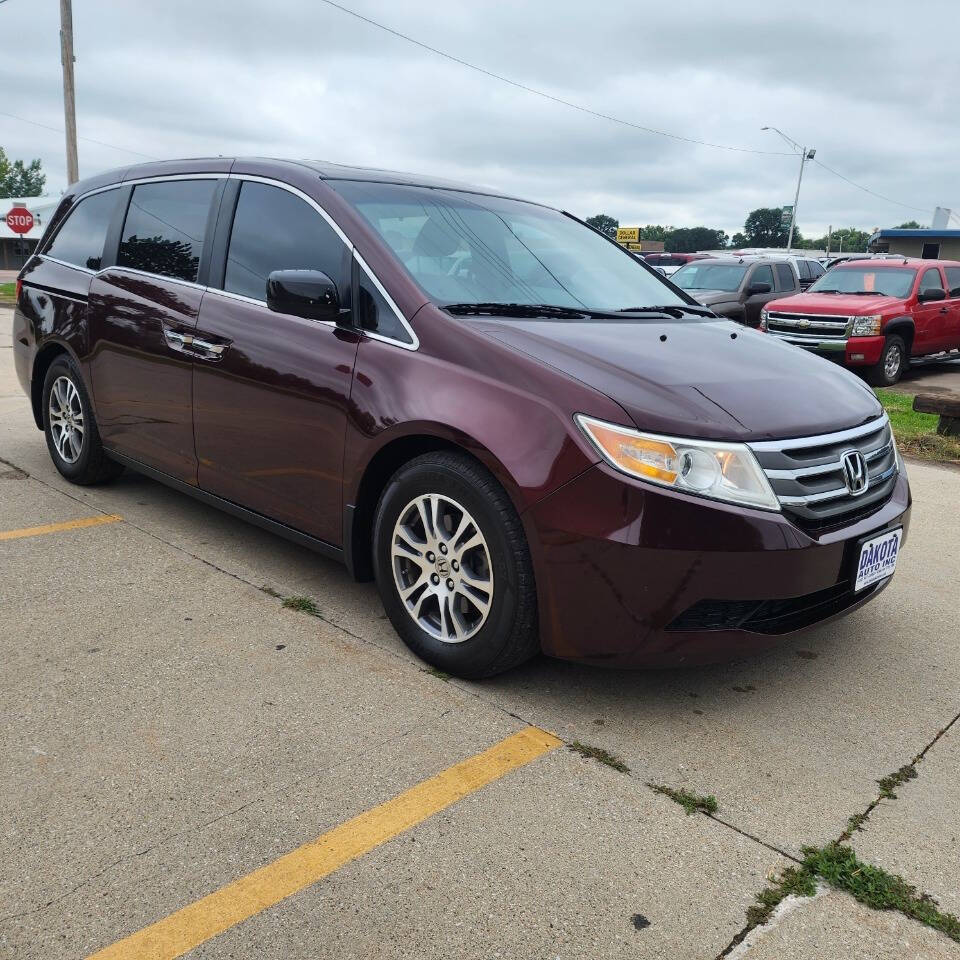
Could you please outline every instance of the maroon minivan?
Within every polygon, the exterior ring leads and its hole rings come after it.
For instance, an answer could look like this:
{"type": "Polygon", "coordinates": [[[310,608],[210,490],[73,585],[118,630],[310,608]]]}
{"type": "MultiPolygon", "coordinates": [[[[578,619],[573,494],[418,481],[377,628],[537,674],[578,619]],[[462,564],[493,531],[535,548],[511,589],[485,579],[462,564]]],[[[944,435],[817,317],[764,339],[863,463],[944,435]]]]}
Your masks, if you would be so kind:
{"type": "Polygon", "coordinates": [[[70,188],[20,277],[13,332],[16,366],[57,470],[72,482],[87,484],[114,478],[127,466],[345,563],[357,578],[375,577],[388,615],[402,638],[421,658],[452,674],[480,678],[516,665],[538,651],[602,664],[671,665],[708,662],[767,648],[776,637],[853,610],[889,583],[908,524],[911,492],[887,419],[873,394],[854,375],[804,351],[715,316],[616,244],[567,213],[486,191],[413,176],[322,163],[223,158],[140,165],[92,178],[70,188]]]}

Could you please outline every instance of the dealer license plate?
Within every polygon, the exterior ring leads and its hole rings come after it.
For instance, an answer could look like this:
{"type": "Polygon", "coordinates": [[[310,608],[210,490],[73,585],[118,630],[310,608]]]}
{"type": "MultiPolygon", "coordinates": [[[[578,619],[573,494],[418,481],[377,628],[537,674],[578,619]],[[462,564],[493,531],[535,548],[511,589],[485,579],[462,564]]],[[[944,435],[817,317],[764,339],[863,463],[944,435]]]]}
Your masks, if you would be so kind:
{"type": "Polygon", "coordinates": [[[899,528],[884,533],[863,543],[860,553],[855,582],[855,593],[891,576],[895,569],[904,530],[899,528]]]}

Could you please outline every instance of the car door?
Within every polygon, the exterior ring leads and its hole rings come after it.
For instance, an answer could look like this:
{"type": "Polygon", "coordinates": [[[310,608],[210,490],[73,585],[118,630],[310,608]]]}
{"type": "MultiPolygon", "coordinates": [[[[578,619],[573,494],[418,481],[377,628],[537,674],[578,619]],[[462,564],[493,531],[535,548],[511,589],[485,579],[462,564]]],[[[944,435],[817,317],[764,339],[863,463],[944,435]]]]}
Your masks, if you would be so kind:
{"type": "Polygon", "coordinates": [[[946,277],[948,299],[944,305],[948,307],[949,312],[946,317],[946,324],[944,349],[951,350],[960,349],[960,266],[953,267],[948,266],[943,269],[946,277]]]}
{"type": "Polygon", "coordinates": [[[745,281],[745,295],[744,306],[745,322],[747,326],[754,327],[759,326],[760,313],[764,306],[769,302],[784,295],[776,291],[773,268],[770,264],[755,264],[745,281]],[[769,289],[765,292],[750,293],[755,284],[767,284],[769,289]]]}
{"type": "Polygon", "coordinates": [[[196,485],[197,473],[191,406],[193,358],[189,346],[204,293],[200,268],[205,268],[207,236],[212,233],[212,218],[225,181],[216,174],[198,177],[158,180],[124,187],[129,202],[122,204],[118,223],[119,245],[114,239],[115,262],[110,262],[92,279],[88,311],[91,340],[91,379],[103,445],[181,481],[196,485]]]}
{"type": "Polygon", "coordinates": [[[232,178],[221,207],[208,292],[201,306],[196,336],[216,351],[195,359],[193,390],[194,423],[200,488],[337,546],[342,543],[341,475],[348,403],[359,335],[347,327],[271,311],[266,304],[266,280],[273,270],[303,269],[320,270],[335,282],[343,309],[350,308],[352,284],[352,258],[349,244],[313,201],[292,188],[259,180],[232,178]]]}
{"type": "Polygon", "coordinates": [[[952,311],[946,299],[946,292],[940,268],[935,265],[922,270],[917,287],[917,302],[913,310],[915,333],[912,354],[919,355],[935,353],[947,349],[949,323],[948,319],[952,311]],[[944,296],[939,300],[921,302],[921,298],[925,291],[943,291],[944,296]]]}

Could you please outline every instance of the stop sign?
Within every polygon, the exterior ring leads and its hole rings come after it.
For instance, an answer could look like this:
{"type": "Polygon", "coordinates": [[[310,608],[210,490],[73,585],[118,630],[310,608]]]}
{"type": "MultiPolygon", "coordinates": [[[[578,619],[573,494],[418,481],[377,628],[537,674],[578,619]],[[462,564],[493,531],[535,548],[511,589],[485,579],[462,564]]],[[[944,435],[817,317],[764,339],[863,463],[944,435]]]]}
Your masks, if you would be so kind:
{"type": "Polygon", "coordinates": [[[13,207],[6,215],[5,220],[8,227],[11,231],[17,234],[25,234],[33,228],[34,224],[34,217],[25,207],[13,207]]]}

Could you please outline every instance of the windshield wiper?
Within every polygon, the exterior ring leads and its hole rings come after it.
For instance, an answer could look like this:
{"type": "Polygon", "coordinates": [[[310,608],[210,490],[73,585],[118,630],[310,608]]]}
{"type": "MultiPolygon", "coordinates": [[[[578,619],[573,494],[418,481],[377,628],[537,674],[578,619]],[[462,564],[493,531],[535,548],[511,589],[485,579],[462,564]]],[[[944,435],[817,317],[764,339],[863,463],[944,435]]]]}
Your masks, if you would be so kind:
{"type": "Polygon", "coordinates": [[[868,295],[871,296],[889,296],[881,291],[877,291],[859,290],[857,291],[848,291],[847,293],[851,295],[855,295],[864,296],[868,295]]]}
{"type": "Polygon", "coordinates": [[[636,313],[648,315],[665,313],[678,319],[690,314],[705,317],[713,317],[714,313],[709,308],[684,304],[662,305],[629,307],[617,310],[617,314],[636,313]]]}
{"type": "Polygon", "coordinates": [[[808,290],[807,292],[813,293],[832,294],[840,294],[842,291],[835,289],[819,289],[815,290],[808,290]]]}
{"type": "Polygon", "coordinates": [[[535,317],[552,317],[560,319],[581,319],[595,317],[604,318],[614,316],[611,313],[587,308],[573,308],[548,304],[482,302],[478,303],[456,303],[443,305],[443,309],[457,315],[490,315],[522,318],[535,317]]]}

